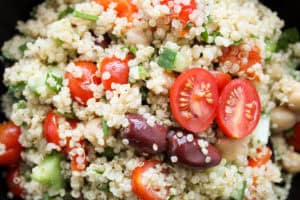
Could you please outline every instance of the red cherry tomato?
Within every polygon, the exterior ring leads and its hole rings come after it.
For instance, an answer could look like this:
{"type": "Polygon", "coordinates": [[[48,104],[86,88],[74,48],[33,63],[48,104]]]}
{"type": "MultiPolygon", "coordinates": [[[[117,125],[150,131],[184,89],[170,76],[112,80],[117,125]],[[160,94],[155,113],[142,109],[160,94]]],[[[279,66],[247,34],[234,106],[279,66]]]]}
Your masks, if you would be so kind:
{"type": "Polygon", "coordinates": [[[16,126],[13,122],[12,123],[11,121],[0,124],[0,144],[4,145],[5,149],[4,153],[0,153],[0,166],[7,166],[17,164],[21,159],[22,146],[20,144],[18,140],[20,135],[21,135],[21,131],[20,127],[16,126]]]}
{"type": "Polygon", "coordinates": [[[20,178],[20,168],[18,167],[13,167],[8,170],[6,177],[6,183],[10,192],[12,192],[14,196],[19,198],[23,196],[21,195],[24,195],[24,189],[23,189],[18,181],[20,178]]]}
{"type": "Polygon", "coordinates": [[[47,113],[47,115],[45,119],[44,118],[43,126],[43,130],[44,136],[48,143],[53,143],[59,146],[60,145],[59,142],[60,141],[58,129],[59,123],[59,115],[51,111],[47,113]]]}
{"type": "Polygon", "coordinates": [[[292,136],[287,138],[288,143],[292,145],[294,148],[294,150],[299,152],[300,150],[300,122],[296,123],[296,124],[293,129],[293,134],[292,136]]]}
{"type": "Polygon", "coordinates": [[[176,3],[176,1],[172,0],[161,0],[161,4],[166,5],[170,8],[171,12],[171,16],[173,19],[177,19],[181,21],[182,25],[185,26],[190,22],[191,22],[190,18],[190,14],[195,10],[197,6],[195,0],[190,0],[190,3],[188,4],[180,3],[176,3]],[[176,6],[179,6],[181,9],[179,13],[177,12],[176,11],[176,6]]]}
{"type": "Polygon", "coordinates": [[[164,200],[158,196],[152,189],[143,184],[143,173],[144,173],[151,168],[156,167],[154,166],[160,163],[160,162],[156,160],[147,160],[149,161],[144,161],[144,163],[142,165],[135,168],[132,173],[131,178],[132,189],[135,194],[142,200],[164,200]]]}
{"type": "Polygon", "coordinates": [[[243,79],[233,79],[230,83],[226,85],[221,94],[219,99],[219,103],[217,115],[217,122],[219,126],[226,135],[233,138],[241,138],[245,137],[251,133],[255,128],[258,123],[260,116],[261,110],[261,106],[259,96],[255,88],[250,81],[243,79]]]}
{"type": "Polygon", "coordinates": [[[77,61],[73,63],[78,67],[82,74],[82,76],[80,77],[75,77],[72,73],[68,72],[65,73],[65,78],[69,80],[68,86],[70,90],[71,95],[73,99],[82,104],[86,104],[86,103],[89,99],[93,97],[93,93],[94,92],[89,89],[89,85],[94,84],[99,84],[101,83],[101,79],[96,75],[97,71],[97,67],[93,62],[83,61],[77,61]]]}
{"type": "Polygon", "coordinates": [[[103,6],[105,10],[106,9],[107,9],[112,2],[116,4],[115,10],[117,11],[117,16],[120,17],[125,17],[129,20],[132,20],[132,14],[136,13],[137,11],[137,7],[130,1],[132,0],[93,0],[97,3],[103,6]]]}
{"type": "MultiPolygon", "coordinates": [[[[265,152],[261,155],[257,157],[253,158],[249,158],[248,163],[249,166],[254,167],[260,167],[264,165],[271,159],[272,151],[267,147],[265,152]]],[[[257,148],[257,153],[261,153],[262,151],[263,150],[259,148],[258,150],[257,148]]]]}
{"type": "Polygon", "coordinates": [[[112,83],[122,84],[126,84],[128,83],[129,69],[127,62],[127,60],[122,60],[115,57],[107,57],[103,59],[101,63],[101,72],[102,82],[105,90],[110,90],[112,89],[111,86],[112,83]]]}
{"type": "Polygon", "coordinates": [[[247,71],[248,69],[256,64],[261,64],[262,61],[260,53],[261,53],[259,47],[256,45],[251,46],[250,44],[243,44],[236,46],[232,46],[225,48],[222,49],[223,54],[219,59],[220,63],[223,65],[229,64],[232,65],[236,64],[240,67],[238,72],[245,72],[248,76],[256,79],[259,80],[259,78],[255,71],[251,72],[247,71]]]}
{"type": "Polygon", "coordinates": [[[81,155],[75,154],[77,155],[72,156],[71,161],[71,167],[72,171],[80,172],[85,170],[87,165],[87,161],[86,154],[85,152],[81,155]]]}
{"type": "Polygon", "coordinates": [[[200,132],[206,129],[213,121],[215,117],[218,103],[218,90],[217,83],[215,79],[207,70],[198,68],[194,68],[188,70],[184,72],[177,78],[170,91],[170,95],[171,109],[174,116],[181,126],[193,132],[200,132]]]}
{"type": "Polygon", "coordinates": [[[212,71],[213,76],[216,78],[217,86],[218,84],[218,88],[219,94],[223,89],[231,80],[231,76],[229,74],[217,71],[212,71]]]}

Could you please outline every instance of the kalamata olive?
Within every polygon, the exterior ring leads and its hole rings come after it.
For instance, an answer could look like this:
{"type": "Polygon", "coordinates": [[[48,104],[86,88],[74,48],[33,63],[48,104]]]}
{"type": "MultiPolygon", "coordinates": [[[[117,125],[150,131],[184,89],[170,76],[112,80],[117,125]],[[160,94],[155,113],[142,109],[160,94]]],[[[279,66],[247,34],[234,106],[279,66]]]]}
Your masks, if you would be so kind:
{"type": "Polygon", "coordinates": [[[134,147],[137,151],[144,153],[153,154],[159,153],[165,151],[167,147],[167,142],[166,138],[167,134],[167,128],[161,125],[157,124],[155,124],[152,128],[147,122],[147,120],[140,115],[138,114],[130,114],[126,116],[129,122],[129,126],[125,129],[123,134],[123,138],[128,140],[129,144],[134,147]]]}
{"type": "Polygon", "coordinates": [[[169,142],[168,147],[168,154],[170,157],[171,162],[175,163],[177,162],[184,166],[193,168],[197,169],[201,169],[215,166],[219,164],[221,160],[221,156],[217,149],[212,145],[206,141],[202,139],[196,138],[193,134],[183,131],[170,131],[167,136],[168,142],[169,142]]]}

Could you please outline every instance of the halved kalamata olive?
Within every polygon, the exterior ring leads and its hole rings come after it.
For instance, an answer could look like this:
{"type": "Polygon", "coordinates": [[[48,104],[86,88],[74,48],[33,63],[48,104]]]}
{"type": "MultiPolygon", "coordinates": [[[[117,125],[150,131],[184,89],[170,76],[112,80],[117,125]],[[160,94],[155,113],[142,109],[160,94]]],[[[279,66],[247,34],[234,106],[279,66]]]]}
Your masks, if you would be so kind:
{"type": "Polygon", "coordinates": [[[129,122],[129,126],[124,130],[123,137],[126,141],[126,138],[131,146],[132,146],[138,151],[143,153],[154,154],[162,152],[166,150],[167,144],[166,135],[167,137],[167,128],[161,125],[157,124],[156,123],[153,127],[148,124],[146,119],[141,116],[142,115],[136,114],[130,114],[126,116],[129,122]]]}
{"type": "Polygon", "coordinates": [[[208,142],[203,139],[196,138],[193,134],[183,131],[179,130],[177,131],[170,131],[167,136],[168,142],[169,142],[168,149],[168,154],[170,157],[171,162],[175,163],[177,162],[182,165],[193,168],[197,169],[201,169],[215,166],[219,164],[221,160],[221,155],[215,147],[208,142]]]}

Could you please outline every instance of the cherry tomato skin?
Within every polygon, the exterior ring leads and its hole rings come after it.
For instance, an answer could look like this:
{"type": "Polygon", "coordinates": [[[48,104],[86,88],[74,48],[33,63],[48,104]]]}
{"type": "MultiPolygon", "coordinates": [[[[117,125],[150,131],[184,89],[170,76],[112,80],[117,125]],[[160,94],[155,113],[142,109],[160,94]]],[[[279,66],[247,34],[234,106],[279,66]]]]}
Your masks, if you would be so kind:
{"type": "Polygon", "coordinates": [[[232,138],[241,138],[245,137],[251,133],[255,128],[260,118],[261,110],[261,106],[259,96],[255,88],[250,81],[243,79],[233,79],[230,83],[226,85],[221,94],[219,99],[219,103],[217,115],[217,122],[222,131],[228,136],[232,138]]]}
{"type": "Polygon", "coordinates": [[[173,115],[179,124],[189,131],[194,132],[200,132],[208,128],[213,121],[216,115],[216,111],[218,103],[218,90],[217,83],[214,77],[207,70],[198,68],[194,68],[186,71],[181,74],[175,81],[170,91],[170,102],[171,108],[173,115]]]}
{"type": "Polygon", "coordinates": [[[0,155],[0,166],[8,166],[13,165],[18,163],[21,159],[22,146],[20,144],[18,140],[20,135],[21,135],[21,131],[20,127],[16,126],[13,122],[12,123],[11,121],[0,124],[0,144],[6,145],[5,146],[5,151],[4,153],[0,155]]]}
{"type": "Polygon", "coordinates": [[[25,191],[24,190],[20,185],[19,183],[16,183],[15,179],[18,179],[20,176],[20,169],[17,165],[17,167],[13,167],[8,170],[6,177],[6,184],[8,187],[9,191],[13,193],[14,197],[15,197],[21,198],[25,191]]]}
{"type": "Polygon", "coordinates": [[[101,79],[96,75],[97,71],[97,67],[93,62],[83,61],[78,61],[74,62],[75,66],[79,68],[83,76],[79,77],[74,77],[72,73],[68,72],[65,73],[65,78],[69,81],[68,86],[69,87],[72,98],[76,100],[78,102],[84,105],[86,105],[87,101],[91,98],[93,97],[93,93],[94,92],[89,89],[89,85],[93,83],[97,85],[101,83],[101,79]]]}
{"type": "Polygon", "coordinates": [[[156,195],[154,191],[151,191],[151,188],[147,188],[142,182],[143,174],[145,172],[149,169],[155,167],[155,165],[159,164],[160,162],[157,160],[146,160],[148,161],[144,161],[142,165],[135,168],[132,173],[131,178],[132,189],[135,194],[142,200],[164,200],[157,195],[156,195]]]}
{"type": "Polygon", "coordinates": [[[76,155],[72,156],[71,161],[71,168],[74,173],[74,171],[76,172],[80,172],[85,170],[87,165],[87,161],[86,154],[84,153],[81,155],[76,155]],[[79,163],[78,160],[81,160],[79,163]]]}
{"type": "Polygon", "coordinates": [[[105,90],[112,90],[111,86],[113,82],[114,83],[121,84],[126,84],[128,83],[129,69],[127,62],[127,60],[122,60],[115,57],[107,57],[103,59],[101,63],[101,72],[102,82],[105,90]],[[106,73],[110,77],[104,77],[106,73]]]}
{"type": "MultiPolygon", "coordinates": [[[[248,165],[252,167],[260,167],[264,165],[271,159],[272,151],[268,148],[267,147],[265,154],[260,157],[256,158],[250,158],[248,161],[248,165]]],[[[259,154],[262,150],[261,149],[257,149],[257,151],[259,154]]]]}
{"type": "Polygon", "coordinates": [[[177,19],[181,22],[183,26],[185,26],[190,22],[191,22],[190,18],[190,14],[195,10],[197,6],[195,0],[190,0],[190,3],[186,5],[182,3],[179,4],[179,5],[181,8],[180,12],[178,14],[175,10],[173,6],[171,7],[169,6],[175,4],[174,3],[174,0],[161,0],[161,4],[166,5],[170,7],[171,11],[171,18],[176,19],[177,19]]]}
{"type": "Polygon", "coordinates": [[[116,8],[115,9],[117,12],[117,16],[120,17],[126,17],[130,22],[132,19],[132,14],[136,13],[137,11],[137,7],[130,1],[132,0],[93,0],[97,3],[101,5],[106,9],[108,8],[111,2],[113,2],[116,4],[116,8]]]}
{"type": "Polygon", "coordinates": [[[300,150],[300,122],[298,122],[298,124],[297,122],[293,128],[293,134],[292,136],[287,138],[288,143],[292,145],[293,146],[295,151],[299,152],[300,150]]]}
{"type": "Polygon", "coordinates": [[[256,64],[261,64],[262,61],[260,53],[261,54],[259,47],[255,44],[251,46],[253,47],[250,46],[250,50],[246,50],[245,47],[246,44],[242,44],[237,46],[232,46],[225,48],[222,49],[223,54],[219,59],[219,60],[222,65],[226,64],[226,62],[228,62],[233,65],[236,64],[240,67],[238,72],[245,72],[248,76],[253,78],[258,79],[258,75],[254,72],[250,72],[246,70],[256,64]]]}
{"type": "Polygon", "coordinates": [[[221,92],[226,85],[231,81],[231,76],[229,74],[217,71],[213,71],[212,73],[216,79],[217,84],[218,86],[218,90],[220,94],[221,92]]]}
{"type": "Polygon", "coordinates": [[[59,141],[60,141],[58,129],[59,123],[59,118],[60,116],[52,111],[49,111],[47,115],[45,119],[44,118],[43,126],[43,130],[44,136],[48,143],[52,143],[57,145],[60,146],[59,141]]]}

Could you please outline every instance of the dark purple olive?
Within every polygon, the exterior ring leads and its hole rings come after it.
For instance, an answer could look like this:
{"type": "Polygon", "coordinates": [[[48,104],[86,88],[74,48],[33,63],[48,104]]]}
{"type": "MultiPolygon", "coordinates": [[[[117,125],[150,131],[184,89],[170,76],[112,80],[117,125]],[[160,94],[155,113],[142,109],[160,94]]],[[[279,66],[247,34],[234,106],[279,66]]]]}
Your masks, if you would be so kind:
{"type": "Polygon", "coordinates": [[[104,36],[102,37],[104,37],[102,41],[100,41],[96,40],[95,43],[97,45],[101,46],[103,48],[108,48],[111,42],[111,38],[107,35],[109,34],[104,34],[104,36]]]}
{"type": "Polygon", "coordinates": [[[129,122],[129,126],[125,129],[123,134],[123,138],[128,140],[129,144],[134,147],[137,151],[144,153],[153,154],[160,153],[166,150],[167,146],[167,138],[166,140],[167,132],[167,128],[161,125],[156,124],[152,127],[147,123],[146,119],[141,116],[142,115],[134,114],[130,114],[126,116],[129,122]]]}
{"type": "Polygon", "coordinates": [[[202,139],[197,138],[191,133],[183,131],[170,131],[167,136],[168,142],[169,142],[168,149],[168,155],[170,156],[170,160],[174,163],[178,162],[180,164],[184,166],[193,168],[197,169],[201,169],[215,166],[219,164],[221,160],[221,155],[215,147],[206,141],[202,139]]]}

